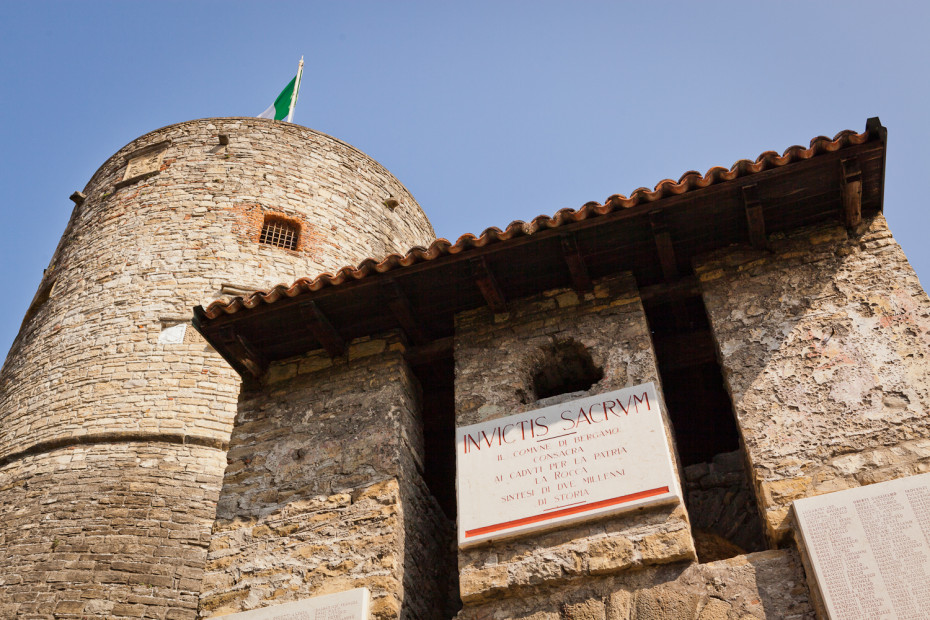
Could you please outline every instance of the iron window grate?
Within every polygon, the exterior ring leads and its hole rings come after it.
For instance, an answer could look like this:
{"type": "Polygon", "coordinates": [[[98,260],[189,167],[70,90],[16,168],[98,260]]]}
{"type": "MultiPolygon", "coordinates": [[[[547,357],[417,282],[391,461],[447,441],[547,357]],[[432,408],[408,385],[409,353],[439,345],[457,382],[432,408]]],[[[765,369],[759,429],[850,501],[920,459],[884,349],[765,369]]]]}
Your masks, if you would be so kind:
{"type": "Polygon", "coordinates": [[[260,243],[292,250],[296,250],[298,233],[297,227],[279,220],[269,220],[264,223],[259,240],[260,243]]]}

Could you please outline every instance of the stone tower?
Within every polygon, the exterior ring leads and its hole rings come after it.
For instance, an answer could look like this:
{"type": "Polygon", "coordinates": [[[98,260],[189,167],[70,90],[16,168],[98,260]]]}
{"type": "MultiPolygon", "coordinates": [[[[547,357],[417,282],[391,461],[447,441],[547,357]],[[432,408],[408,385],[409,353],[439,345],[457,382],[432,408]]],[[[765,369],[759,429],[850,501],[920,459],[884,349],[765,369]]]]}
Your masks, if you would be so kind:
{"type": "Polygon", "coordinates": [[[350,145],[304,127],[254,117],[196,120],[166,127],[138,138],[113,155],[73,197],[77,204],[0,375],[0,590],[0,615],[193,618],[239,389],[238,375],[187,325],[195,305],[320,273],[433,241],[431,224],[409,192],[385,169],[350,145]]]}

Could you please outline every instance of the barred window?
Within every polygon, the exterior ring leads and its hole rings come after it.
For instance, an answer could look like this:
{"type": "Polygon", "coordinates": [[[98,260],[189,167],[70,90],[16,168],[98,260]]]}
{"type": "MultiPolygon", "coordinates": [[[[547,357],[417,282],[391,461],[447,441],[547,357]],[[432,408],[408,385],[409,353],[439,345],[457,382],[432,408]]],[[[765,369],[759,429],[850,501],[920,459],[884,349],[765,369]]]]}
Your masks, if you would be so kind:
{"type": "Polygon", "coordinates": [[[298,225],[279,218],[270,218],[266,216],[259,240],[260,243],[292,250],[296,250],[299,230],[298,225]]]}

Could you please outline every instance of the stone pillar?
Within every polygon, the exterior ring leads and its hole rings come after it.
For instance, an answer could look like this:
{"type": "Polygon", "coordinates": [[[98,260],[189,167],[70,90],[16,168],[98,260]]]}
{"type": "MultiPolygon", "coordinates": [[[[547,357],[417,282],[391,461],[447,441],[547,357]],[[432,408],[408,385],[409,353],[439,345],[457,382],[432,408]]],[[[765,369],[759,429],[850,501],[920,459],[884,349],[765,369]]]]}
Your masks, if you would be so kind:
{"type": "MultiPolygon", "coordinates": [[[[455,350],[456,382],[455,390],[456,426],[461,427],[650,381],[659,384],[650,333],[633,277],[629,274],[597,284],[592,292],[581,297],[571,290],[557,290],[510,304],[509,313],[496,315],[486,308],[459,314],[456,319],[455,350]],[[589,352],[594,365],[604,371],[601,379],[585,390],[538,400],[534,391],[532,374],[548,348],[567,341],[581,346],[589,352]]],[[[576,610],[565,617],[604,618],[605,605],[628,608],[629,594],[614,577],[651,566],[679,563],[682,568],[696,558],[685,508],[678,502],[577,523],[459,550],[460,591],[464,607],[458,618],[504,618],[527,617],[531,609],[576,610]]],[[[460,497],[459,514],[467,500],[460,497]]]]}
{"type": "Polygon", "coordinates": [[[200,607],[202,618],[245,610],[366,586],[373,595],[372,618],[435,617],[450,601],[447,582],[451,569],[452,527],[423,482],[423,437],[418,383],[403,358],[404,347],[399,336],[354,341],[345,358],[330,359],[322,350],[270,367],[264,386],[241,395],[213,532],[200,607]]]}
{"type": "Polygon", "coordinates": [[[856,235],[834,222],[770,237],[771,252],[740,248],[723,250],[695,261],[726,381],[751,467],[751,472],[770,542],[780,543],[789,531],[788,512],[792,500],[930,470],[930,388],[927,353],[930,342],[930,302],[899,246],[892,237],[882,215],[864,223],[856,235]]]}

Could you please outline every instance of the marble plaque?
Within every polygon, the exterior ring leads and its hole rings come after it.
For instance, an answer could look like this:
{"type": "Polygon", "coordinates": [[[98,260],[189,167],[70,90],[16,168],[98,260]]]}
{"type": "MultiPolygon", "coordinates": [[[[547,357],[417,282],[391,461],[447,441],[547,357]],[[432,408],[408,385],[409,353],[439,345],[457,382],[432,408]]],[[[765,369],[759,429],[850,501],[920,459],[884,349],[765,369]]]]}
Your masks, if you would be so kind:
{"type": "Polygon", "coordinates": [[[370,593],[367,588],[358,588],[351,590],[262,608],[250,611],[223,616],[224,620],[369,620],[370,593]]]}
{"type": "Polygon", "coordinates": [[[930,618],[930,473],[799,500],[793,504],[808,561],[830,620],[893,620],[930,618]]]}
{"type": "Polygon", "coordinates": [[[565,523],[629,510],[645,504],[681,500],[655,385],[649,383],[456,429],[458,520],[459,546],[512,536],[565,523]]]}

